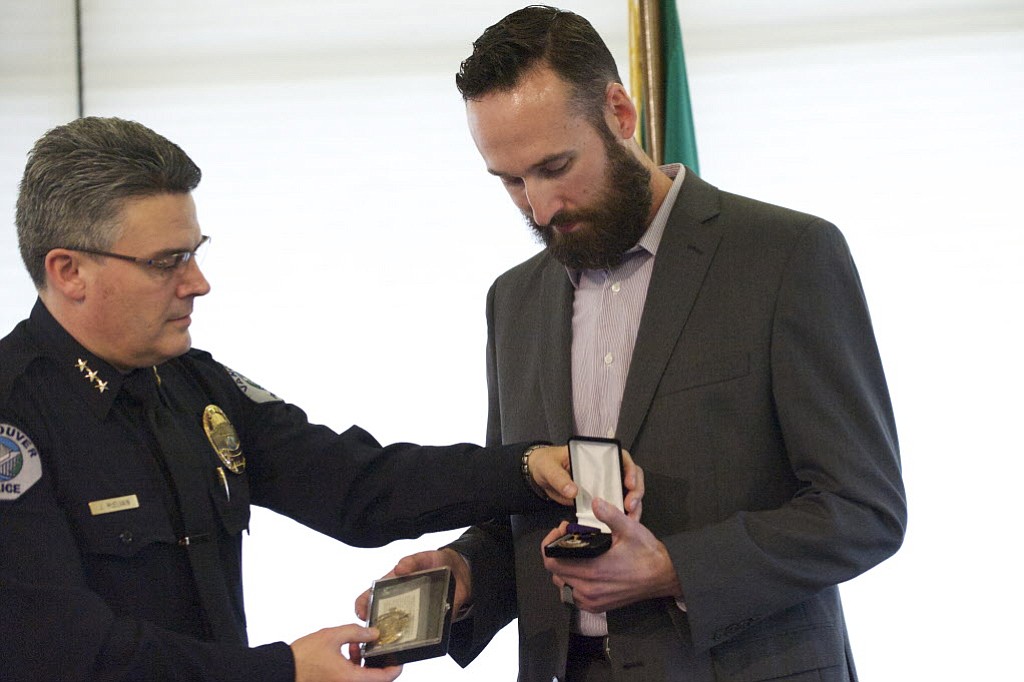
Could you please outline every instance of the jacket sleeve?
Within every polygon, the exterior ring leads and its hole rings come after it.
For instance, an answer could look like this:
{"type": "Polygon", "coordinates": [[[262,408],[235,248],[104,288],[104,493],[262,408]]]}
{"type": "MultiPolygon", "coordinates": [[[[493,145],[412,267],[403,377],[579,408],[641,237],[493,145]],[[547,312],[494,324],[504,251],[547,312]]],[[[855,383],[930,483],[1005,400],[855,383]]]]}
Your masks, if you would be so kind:
{"type": "Polygon", "coordinates": [[[528,444],[484,447],[466,443],[444,446],[422,446],[404,442],[383,446],[370,434],[356,425],[339,434],[327,427],[310,423],[301,408],[279,400],[254,402],[238,394],[245,427],[241,435],[254,503],[288,516],[313,529],[357,547],[373,547],[431,532],[455,529],[512,513],[544,509],[553,504],[537,497],[520,475],[521,456],[528,444]]]}
{"type": "Polygon", "coordinates": [[[8,636],[0,662],[0,679],[12,682],[24,680],[103,681],[149,679],[182,680],[291,682],[294,678],[294,665],[290,648],[282,642],[254,648],[206,643],[161,629],[143,621],[119,617],[87,586],[75,537],[50,485],[44,460],[42,478],[16,500],[0,502],[0,603],[8,636]]]}
{"type": "Polygon", "coordinates": [[[500,630],[517,617],[517,596],[511,531],[507,521],[492,521],[471,528],[448,546],[467,558],[471,568],[471,581],[473,593],[472,608],[468,617],[453,624],[449,654],[463,668],[478,656],[500,630]]]}
{"type": "MultiPolygon", "coordinates": [[[[470,564],[473,590],[473,607],[468,618],[453,624],[449,655],[464,668],[477,657],[497,633],[518,615],[515,571],[514,546],[508,517],[470,528],[449,546],[467,558],[470,564]]],[[[487,444],[493,445],[501,442],[501,416],[498,396],[493,325],[493,307],[496,288],[493,284],[487,296],[488,343],[486,356],[488,396],[487,444]]]]}
{"type": "Polygon", "coordinates": [[[804,229],[791,252],[775,300],[769,352],[772,399],[788,465],[799,484],[795,495],[779,507],[734,513],[719,522],[664,537],[682,585],[694,647],[704,649],[728,639],[766,617],[807,600],[824,589],[853,578],[896,552],[902,541],[906,520],[906,506],[892,409],[860,281],[844,239],[835,227],[818,220],[804,229]]]}

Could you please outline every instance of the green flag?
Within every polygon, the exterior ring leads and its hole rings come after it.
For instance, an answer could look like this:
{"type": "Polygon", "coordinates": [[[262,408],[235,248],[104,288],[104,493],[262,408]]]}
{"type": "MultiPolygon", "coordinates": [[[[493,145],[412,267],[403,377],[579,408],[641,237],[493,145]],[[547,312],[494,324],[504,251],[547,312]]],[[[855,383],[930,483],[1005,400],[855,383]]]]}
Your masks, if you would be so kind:
{"type": "Polygon", "coordinates": [[[699,167],[694,128],[679,19],[675,0],[630,0],[630,77],[633,94],[640,117],[639,142],[649,156],[659,163],[682,163],[699,173],[699,167]]]}
{"type": "Polygon", "coordinates": [[[683,46],[682,34],[675,0],[660,0],[662,23],[662,48],[665,79],[664,147],[663,154],[664,163],[682,163],[699,174],[699,164],[683,46]]]}

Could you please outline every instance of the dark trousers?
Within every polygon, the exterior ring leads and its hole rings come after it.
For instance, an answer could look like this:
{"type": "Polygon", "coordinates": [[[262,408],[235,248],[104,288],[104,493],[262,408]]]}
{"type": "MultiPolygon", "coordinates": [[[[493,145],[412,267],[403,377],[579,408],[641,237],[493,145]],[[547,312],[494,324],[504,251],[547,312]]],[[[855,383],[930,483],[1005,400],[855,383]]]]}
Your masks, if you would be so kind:
{"type": "Polygon", "coordinates": [[[588,637],[572,634],[570,639],[566,667],[566,682],[611,682],[612,678],[611,669],[605,646],[605,637],[588,637]]]}

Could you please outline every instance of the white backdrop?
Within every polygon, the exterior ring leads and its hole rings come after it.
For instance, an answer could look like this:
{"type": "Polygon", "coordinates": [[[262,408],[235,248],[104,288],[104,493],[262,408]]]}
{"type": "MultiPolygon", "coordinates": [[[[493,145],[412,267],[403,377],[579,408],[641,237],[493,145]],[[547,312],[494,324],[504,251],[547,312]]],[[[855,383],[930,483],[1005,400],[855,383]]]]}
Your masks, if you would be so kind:
{"type": "MultiPolygon", "coordinates": [[[[1024,143],[1024,7],[1016,1],[940,0],[680,2],[703,177],[721,188],[818,214],[838,224],[847,236],[863,277],[896,409],[910,505],[910,527],[904,548],[893,559],[842,588],[861,677],[871,681],[1011,679],[1021,611],[1019,505],[1021,384],[1022,225],[1017,208],[1024,143]]],[[[201,224],[215,239],[204,266],[214,291],[195,306],[194,343],[336,429],[359,423],[383,441],[451,442],[484,438],[483,298],[493,277],[537,250],[497,181],[487,175],[467,133],[452,75],[480,30],[521,4],[499,0],[385,3],[263,0],[248,2],[85,0],[84,9],[85,113],[138,119],[182,145],[205,171],[197,197],[201,224]]],[[[0,234],[0,329],[7,330],[27,313],[34,295],[16,253],[12,209],[26,150],[43,131],[76,116],[73,13],[66,1],[3,0],[0,9],[0,209],[9,219],[0,234]]],[[[252,643],[293,639],[317,628],[352,621],[352,598],[405,553],[445,542],[447,533],[374,550],[350,550],[272,514],[256,509],[246,547],[246,589],[252,643]]],[[[514,679],[514,626],[464,672],[446,658],[407,666],[403,679],[514,679]]],[[[608,40],[626,76],[626,2],[591,0],[565,3],[590,18],[608,40]]]]}

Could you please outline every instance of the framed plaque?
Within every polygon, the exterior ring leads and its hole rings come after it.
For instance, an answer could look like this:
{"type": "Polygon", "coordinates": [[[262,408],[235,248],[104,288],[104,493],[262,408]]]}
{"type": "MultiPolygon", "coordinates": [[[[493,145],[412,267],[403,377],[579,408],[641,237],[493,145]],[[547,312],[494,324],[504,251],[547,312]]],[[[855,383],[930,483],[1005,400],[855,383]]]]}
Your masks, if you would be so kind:
{"type": "Polygon", "coordinates": [[[445,655],[448,649],[455,584],[454,577],[447,567],[417,572],[404,576],[374,581],[370,597],[368,626],[377,628],[380,633],[379,640],[362,645],[363,662],[368,667],[383,667],[445,655]]]}
{"type": "Polygon", "coordinates": [[[614,439],[571,437],[568,442],[570,463],[570,473],[579,490],[575,500],[577,523],[569,524],[566,534],[545,546],[545,556],[557,558],[587,558],[600,555],[611,547],[611,529],[594,515],[592,509],[593,499],[599,497],[623,511],[624,505],[622,462],[620,442],[614,439]]]}

